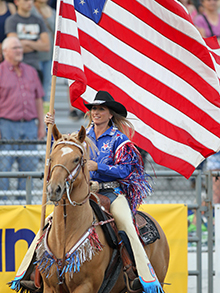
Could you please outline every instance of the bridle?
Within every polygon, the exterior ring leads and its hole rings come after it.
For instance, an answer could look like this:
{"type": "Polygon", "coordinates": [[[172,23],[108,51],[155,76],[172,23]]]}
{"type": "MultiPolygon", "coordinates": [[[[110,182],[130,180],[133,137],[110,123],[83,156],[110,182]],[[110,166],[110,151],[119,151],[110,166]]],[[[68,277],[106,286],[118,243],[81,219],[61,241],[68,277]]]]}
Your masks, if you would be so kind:
{"type": "Polygon", "coordinates": [[[88,199],[90,196],[90,191],[88,179],[86,177],[84,171],[84,166],[87,160],[85,159],[84,158],[84,149],[78,144],[74,142],[70,141],[61,141],[57,143],[54,148],[61,144],[66,144],[73,145],[80,149],[82,155],[78,163],[75,167],[71,172],[62,164],[58,164],[54,165],[50,171],[50,175],[51,175],[53,170],[57,167],[61,167],[65,169],[67,171],[68,175],[66,179],[65,178],[66,191],[67,197],[69,201],[72,206],[80,206],[84,204],[88,199]],[[70,197],[71,192],[73,187],[73,184],[77,178],[81,170],[82,169],[85,179],[88,184],[88,193],[84,200],[81,202],[72,201],[70,197]]]}

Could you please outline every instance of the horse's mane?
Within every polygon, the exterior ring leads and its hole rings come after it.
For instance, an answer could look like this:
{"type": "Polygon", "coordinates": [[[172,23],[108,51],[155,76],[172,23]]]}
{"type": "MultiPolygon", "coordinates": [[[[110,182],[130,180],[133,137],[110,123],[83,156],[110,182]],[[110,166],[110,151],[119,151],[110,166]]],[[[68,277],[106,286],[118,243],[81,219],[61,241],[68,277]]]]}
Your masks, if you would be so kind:
{"type": "Polygon", "coordinates": [[[52,150],[56,147],[59,142],[64,141],[72,141],[77,144],[81,146],[83,148],[84,152],[89,157],[91,150],[93,154],[97,153],[97,148],[90,138],[87,135],[82,143],[78,140],[78,132],[74,132],[70,134],[60,134],[62,135],[61,138],[60,138],[53,143],[52,150]]]}

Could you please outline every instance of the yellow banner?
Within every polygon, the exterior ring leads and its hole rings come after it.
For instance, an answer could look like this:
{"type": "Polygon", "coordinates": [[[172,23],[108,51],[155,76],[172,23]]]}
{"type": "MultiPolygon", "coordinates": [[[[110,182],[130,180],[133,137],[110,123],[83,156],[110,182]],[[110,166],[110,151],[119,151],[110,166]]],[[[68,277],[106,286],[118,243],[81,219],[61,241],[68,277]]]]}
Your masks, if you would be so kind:
{"type": "Polygon", "coordinates": [[[168,272],[164,282],[171,285],[164,285],[164,292],[169,293],[187,293],[188,277],[187,249],[188,242],[187,221],[187,206],[180,204],[156,204],[154,205],[148,204],[140,206],[140,210],[144,211],[148,213],[156,219],[162,228],[167,238],[170,250],[170,262],[168,272]]]}
{"type": "MultiPolygon", "coordinates": [[[[10,293],[14,292],[5,284],[13,280],[25,254],[29,246],[40,226],[41,206],[31,205],[26,206],[0,206],[0,258],[0,291],[6,293],[10,293]]],[[[187,206],[180,204],[162,204],[152,205],[149,204],[140,206],[140,209],[149,213],[157,220],[163,229],[167,237],[170,248],[170,263],[168,273],[165,282],[170,283],[170,285],[165,285],[164,288],[165,292],[174,293],[187,293],[187,282],[188,278],[187,259],[187,206]]],[[[51,213],[54,207],[50,206],[47,209],[47,216],[51,213]]]]}

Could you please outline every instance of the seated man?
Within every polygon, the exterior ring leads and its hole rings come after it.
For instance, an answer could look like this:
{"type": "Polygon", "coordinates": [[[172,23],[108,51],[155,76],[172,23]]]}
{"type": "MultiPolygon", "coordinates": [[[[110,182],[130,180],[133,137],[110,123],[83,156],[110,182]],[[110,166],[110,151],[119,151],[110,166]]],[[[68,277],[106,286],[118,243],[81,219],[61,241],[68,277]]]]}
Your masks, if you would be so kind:
{"type": "MultiPolygon", "coordinates": [[[[2,46],[3,53],[5,60],[0,65],[0,138],[8,140],[13,139],[17,140],[20,139],[33,140],[45,138],[45,130],[43,118],[43,100],[44,92],[36,71],[34,68],[21,62],[23,57],[23,50],[19,39],[15,37],[8,37],[3,41],[2,46]],[[36,123],[36,118],[38,121],[38,126],[36,123]]],[[[18,157],[19,171],[34,171],[36,168],[38,159],[35,157],[18,157]]],[[[25,150],[36,149],[37,145],[0,145],[0,150],[25,150]]],[[[0,171],[10,171],[15,157],[6,156],[1,159],[0,171]]],[[[9,190],[9,184],[8,179],[0,179],[0,190],[9,190]]],[[[26,189],[25,183],[25,179],[19,179],[18,189],[22,190],[26,189]]]]}

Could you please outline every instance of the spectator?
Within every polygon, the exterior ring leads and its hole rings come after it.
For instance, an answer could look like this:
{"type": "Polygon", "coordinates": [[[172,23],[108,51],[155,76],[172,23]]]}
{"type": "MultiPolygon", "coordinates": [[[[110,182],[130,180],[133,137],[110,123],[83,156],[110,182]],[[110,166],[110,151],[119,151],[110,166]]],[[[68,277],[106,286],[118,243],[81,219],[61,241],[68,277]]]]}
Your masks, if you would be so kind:
{"type": "Polygon", "coordinates": [[[218,12],[218,8],[217,1],[215,0],[201,0],[201,2],[203,6],[203,14],[197,16],[194,21],[195,24],[203,38],[210,37],[215,35],[218,39],[219,41],[220,35],[220,15],[218,12]]]}
{"type": "Polygon", "coordinates": [[[48,2],[49,6],[50,6],[54,9],[56,10],[57,2],[56,0],[49,0],[48,2]]]}
{"type": "Polygon", "coordinates": [[[199,13],[203,13],[203,8],[200,0],[192,0],[193,4],[196,8],[199,13]]]}
{"type": "Polygon", "coordinates": [[[23,48],[24,56],[23,62],[30,65],[35,68],[38,72],[40,78],[42,81],[42,74],[39,68],[39,62],[38,51],[50,51],[50,43],[49,38],[46,27],[42,19],[31,14],[31,10],[33,5],[33,0],[14,0],[17,7],[17,13],[8,17],[5,23],[5,32],[7,36],[14,36],[19,38],[21,42],[23,48]]]}
{"type": "MultiPolygon", "coordinates": [[[[196,209],[193,209],[191,213],[189,214],[188,215],[188,236],[196,236],[197,229],[196,222],[196,209]]],[[[202,245],[205,246],[207,245],[208,237],[207,233],[208,231],[208,220],[206,216],[204,211],[201,211],[201,223],[202,241],[202,245]]],[[[206,195],[205,193],[201,193],[201,201],[202,199],[201,205],[202,207],[207,206],[205,207],[209,208],[209,205],[207,201],[206,203],[206,195]]],[[[193,243],[189,246],[194,246],[194,243],[193,243]]],[[[213,224],[214,226],[214,222],[213,220],[213,224]]]]}
{"type": "MultiPolygon", "coordinates": [[[[206,159],[206,169],[210,171],[220,171],[220,152],[217,153],[211,156],[206,159]]],[[[217,177],[213,177],[213,203],[215,204],[220,203],[220,179],[218,175],[217,177]]]]}
{"type": "MultiPolygon", "coordinates": [[[[189,233],[197,231],[196,230],[196,211],[197,210],[193,209],[192,213],[188,215],[188,231],[189,233]]],[[[207,223],[208,221],[206,217],[205,218],[205,213],[203,210],[201,213],[202,223],[201,227],[202,231],[207,231],[207,223]]],[[[206,194],[202,193],[201,195],[202,203],[201,201],[201,206],[208,206],[208,204],[206,202],[206,194]]]]}
{"type": "Polygon", "coordinates": [[[4,27],[7,16],[8,18],[11,15],[16,13],[16,8],[14,4],[12,3],[8,3],[5,1],[0,0],[0,29],[1,27],[0,34],[0,62],[4,61],[3,60],[2,51],[1,47],[2,43],[6,36],[4,32],[4,27]]]}
{"type": "MultiPolygon", "coordinates": [[[[21,43],[17,37],[8,37],[3,42],[2,47],[4,58],[5,59],[0,65],[0,138],[8,140],[13,139],[17,140],[20,139],[33,140],[45,138],[45,131],[43,119],[43,101],[42,99],[44,92],[37,74],[36,70],[32,67],[22,62],[23,55],[23,51],[21,43]],[[38,127],[36,124],[36,119],[38,119],[38,127]]],[[[17,157],[19,171],[35,171],[38,160],[36,157],[17,157]]],[[[7,145],[5,146],[1,145],[0,150],[35,150],[37,146],[19,145],[7,145]]],[[[10,171],[14,160],[14,157],[5,157],[1,160],[0,171],[10,171]]],[[[0,179],[0,190],[9,190],[9,183],[8,179],[0,179]]],[[[18,190],[22,190],[25,189],[25,179],[19,179],[18,184],[18,190]]]]}
{"type": "Polygon", "coordinates": [[[44,99],[44,101],[49,101],[48,92],[49,86],[51,82],[51,69],[53,50],[55,27],[56,11],[50,7],[47,3],[47,0],[35,0],[34,5],[32,9],[32,13],[37,16],[43,19],[44,22],[48,30],[49,37],[50,41],[50,51],[48,52],[38,52],[38,54],[40,62],[40,69],[43,73],[43,86],[45,94],[44,99]]]}
{"type": "Polygon", "coordinates": [[[197,13],[197,9],[196,8],[192,3],[190,0],[179,0],[179,2],[181,2],[185,7],[189,13],[192,19],[192,20],[196,17],[197,13]]]}

